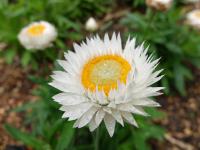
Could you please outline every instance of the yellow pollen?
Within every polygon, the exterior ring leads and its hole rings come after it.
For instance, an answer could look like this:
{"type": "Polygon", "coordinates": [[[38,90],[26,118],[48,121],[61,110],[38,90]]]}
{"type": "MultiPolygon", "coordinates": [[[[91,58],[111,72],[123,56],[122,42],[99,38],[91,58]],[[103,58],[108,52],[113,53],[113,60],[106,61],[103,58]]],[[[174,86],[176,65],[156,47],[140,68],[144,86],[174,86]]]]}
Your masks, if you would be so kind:
{"type": "Polygon", "coordinates": [[[119,81],[125,83],[126,83],[127,76],[131,68],[130,64],[123,58],[121,56],[115,55],[104,55],[102,56],[98,56],[88,61],[84,66],[82,72],[82,83],[86,89],[88,89],[92,91],[95,91],[96,87],[98,87],[98,90],[102,90],[104,91],[106,95],[108,95],[110,90],[112,89],[116,89],[117,87],[117,81],[119,81]]]}
{"type": "Polygon", "coordinates": [[[28,28],[27,33],[32,36],[36,36],[40,35],[44,32],[45,28],[45,26],[41,24],[35,24],[37,25],[32,25],[32,26],[28,28]]]}

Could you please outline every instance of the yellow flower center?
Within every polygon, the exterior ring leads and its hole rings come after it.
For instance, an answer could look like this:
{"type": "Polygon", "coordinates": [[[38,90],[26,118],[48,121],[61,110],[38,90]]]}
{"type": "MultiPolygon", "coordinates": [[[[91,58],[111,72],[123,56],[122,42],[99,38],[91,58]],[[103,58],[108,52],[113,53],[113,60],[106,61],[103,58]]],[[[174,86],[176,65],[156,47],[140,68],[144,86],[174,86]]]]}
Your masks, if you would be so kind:
{"type": "Polygon", "coordinates": [[[117,81],[119,81],[125,83],[126,83],[127,76],[131,68],[130,64],[123,58],[117,55],[104,55],[102,56],[98,56],[90,60],[84,65],[82,73],[82,83],[86,89],[93,91],[98,87],[98,90],[102,90],[104,91],[106,95],[108,95],[110,90],[112,89],[116,89],[117,87],[117,81]]]}
{"type": "Polygon", "coordinates": [[[32,25],[32,26],[28,28],[27,33],[32,36],[36,36],[40,35],[44,32],[45,28],[45,26],[41,24],[35,24],[37,25],[32,25]]]}

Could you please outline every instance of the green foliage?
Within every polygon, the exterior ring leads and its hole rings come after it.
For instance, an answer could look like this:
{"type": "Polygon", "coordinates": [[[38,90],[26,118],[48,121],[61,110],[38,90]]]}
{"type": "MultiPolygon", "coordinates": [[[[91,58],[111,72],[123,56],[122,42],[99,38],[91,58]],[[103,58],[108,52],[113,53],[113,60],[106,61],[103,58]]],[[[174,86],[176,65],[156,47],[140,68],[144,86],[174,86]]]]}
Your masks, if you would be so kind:
{"type": "Polygon", "coordinates": [[[165,92],[168,94],[172,92],[169,88],[174,86],[178,91],[181,95],[186,96],[185,85],[185,80],[193,78],[191,71],[188,66],[188,62],[198,67],[200,63],[200,49],[199,45],[200,39],[197,32],[184,25],[181,25],[183,13],[177,8],[171,10],[167,12],[155,12],[149,9],[146,10],[146,14],[137,13],[137,12],[129,14],[121,20],[121,24],[127,27],[129,32],[128,31],[127,35],[136,36],[140,43],[145,39],[146,40],[146,44],[150,44],[150,52],[155,54],[155,58],[161,58],[160,68],[164,68],[165,79],[161,82],[162,86],[166,87],[165,92]]]}
{"type": "Polygon", "coordinates": [[[65,50],[68,48],[65,44],[66,39],[69,39],[73,41],[78,41],[83,38],[83,34],[81,34],[81,28],[84,24],[86,20],[90,15],[91,13],[96,16],[101,16],[104,12],[109,11],[109,7],[105,7],[109,4],[111,4],[111,0],[106,1],[96,0],[43,0],[19,0],[11,2],[8,0],[0,0],[0,16],[1,20],[0,27],[0,42],[4,42],[9,43],[9,48],[14,51],[6,51],[8,50],[2,52],[6,59],[8,63],[12,63],[13,57],[16,52],[21,58],[22,56],[21,63],[24,67],[30,64],[37,70],[37,62],[44,60],[54,61],[58,57],[60,49],[65,50]],[[53,47],[46,49],[48,52],[38,51],[32,54],[27,52],[19,43],[17,38],[18,34],[23,27],[34,21],[38,21],[43,20],[48,21],[54,25],[57,29],[58,33],[58,40],[54,43],[53,47]]]}
{"type": "Polygon", "coordinates": [[[134,6],[144,6],[145,2],[145,0],[134,0],[133,3],[134,6]]]}
{"type": "Polygon", "coordinates": [[[37,150],[50,150],[50,146],[46,143],[29,134],[22,132],[15,128],[9,125],[5,125],[5,128],[12,136],[18,140],[25,142],[23,143],[26,144],[36,149],[37,150]]]}

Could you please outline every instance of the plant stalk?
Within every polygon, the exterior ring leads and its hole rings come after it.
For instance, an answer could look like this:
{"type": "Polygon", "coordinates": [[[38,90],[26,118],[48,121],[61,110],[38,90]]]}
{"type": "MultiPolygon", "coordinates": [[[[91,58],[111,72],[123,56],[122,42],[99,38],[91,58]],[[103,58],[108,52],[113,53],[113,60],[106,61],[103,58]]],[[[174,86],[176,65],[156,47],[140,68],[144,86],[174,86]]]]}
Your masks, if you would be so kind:
{"type": "Polygon", "coordinates": [[[100,128],[99,130],[100,127],[99,127],[96,129],[95,138],[94,144],[95,150],[99,150],[99,132],[100,128]]]}

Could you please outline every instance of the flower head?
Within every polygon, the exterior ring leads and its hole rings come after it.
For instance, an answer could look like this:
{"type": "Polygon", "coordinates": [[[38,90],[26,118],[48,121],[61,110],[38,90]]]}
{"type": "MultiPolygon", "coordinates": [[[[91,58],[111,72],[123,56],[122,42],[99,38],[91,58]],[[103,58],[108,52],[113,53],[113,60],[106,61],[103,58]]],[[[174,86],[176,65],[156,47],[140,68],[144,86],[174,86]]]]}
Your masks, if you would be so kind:
{"type": "Polygon", "coordinates": [[[57,33],[55,27],[49,23],[45,21],[40,21],[38,22],[34,22],[27,26],[23,28],[20,32],[18,36],[18,38],[20,42],[25,48],[29,50],[30,49],[40,49],[38,50],[44,49],[52,45],[50,44],[56,39],[57,35],[57,33]]]}
{"type": "Polygon", "coordinates": [[[54,71],[52,76],[53,80],[50,85],[62,91],[62,93],[58,94],[52,98],[63,106],[59,109],[64,111],[63,118],[69,118],[69,120],[76,120],[74,127],[80,128],[88,124],[90,131],[95,130],[103,120],[105,124],[110,136],[113,136],[116,121],[123,126],[125,121],[135,126],[138,126],[132,114],[137,114],[147,116],[147,114],[143,109],[144,106],[151,107],[161,106],[149,97],[160,95],[160,91],[163,87],[151,87],[151,85],[163,78],[159,74],[163,71],[161,70],[153,72],[158,64],[159,59],[153,60],[152,54],[149,58],[147,54],[148,49],[144,49],[143,44],[137,47],[135,45],[135,38],[127,40],[125,47],[123,49],[120,35],[113,33],[111,40],[106,33],[103,40],[102,40],[97,36],[87,40],[80,45],[74,43],[74,48],[75,52],[68,51],[65,55],[65,60],[58,60],[58,63],[63,67],[64,71],[54,71]]]}
{"type": "Polygon", "coordinates": [[[96,31],[98,28],[98,24],[94,18],[92,17],[90,17],[87,21],[85,25],[86,30],[91,31],[96,31]]]}
{"type": "Polygon", "coordinates": [[[154,8],[158,10],[164,11],[169,9],[171,7],[173,0],[146,0],[146,4],[150,7],[154,8]]]}
{"type": "Polygon", "coordinates": [[[198,29],[200,29],[200,9],[196,9],[198,10],[194,10],[188,13],[187,16],[187,20],[188,24],[189,24],[194,27],[198,29]]]}

